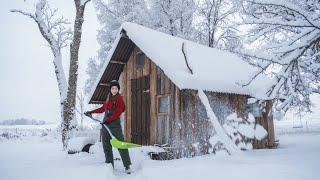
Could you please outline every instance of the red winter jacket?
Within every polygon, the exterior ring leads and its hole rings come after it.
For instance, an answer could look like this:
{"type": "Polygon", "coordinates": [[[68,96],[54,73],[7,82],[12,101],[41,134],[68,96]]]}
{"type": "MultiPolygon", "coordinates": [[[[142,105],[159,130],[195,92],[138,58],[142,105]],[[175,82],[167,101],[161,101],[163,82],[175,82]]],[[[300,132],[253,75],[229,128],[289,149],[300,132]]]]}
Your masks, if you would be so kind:
{"type": "MultiPolygon", "coordinates": [[[[121,113],[125,111],[125,104],[121,95],[119,94],[117,94],[115,100],[114,99],[115,106],[114,110],[113,110],[111,115],[109,115],[107,120],[106,123],[109,123],[119,118],[121,114],[121,113]]],[[[102,113],[108,110],[111,110],[113,102],[111,101],[105,101],[102,106],[98,108],[91,111],[89,112],[94,113],[102,113]]]]}

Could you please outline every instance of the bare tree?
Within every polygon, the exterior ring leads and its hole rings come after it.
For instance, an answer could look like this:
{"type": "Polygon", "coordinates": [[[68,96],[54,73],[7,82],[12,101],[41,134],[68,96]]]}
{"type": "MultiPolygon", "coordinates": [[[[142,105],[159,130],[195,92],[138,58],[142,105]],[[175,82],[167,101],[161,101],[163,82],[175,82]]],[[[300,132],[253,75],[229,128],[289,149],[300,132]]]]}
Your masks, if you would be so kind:
{"type": "Polygon", "coordinates": [[[195,0],[150,0],[150,6],[151,22],[150,26],[153,28],[171,35],[181,37],[187,39],[193,39],[194,28],[192,27],[192,23],[194,19],[194,15],[196,3],[195,0]]]}
{"type": "Polygon", "coordinates": [[[240,48],[241,44],[240,37],[237,33],[238,30],[234,27],[235,22],[233,22],[235,18],[236,13],[238,12],[237,5],[238,4],[231,0],[202,0],[198,5],[197,9],[198,19],[199,19],[196,25],[198,32],[199,39],[201,43],[211,47],[233,51],[237,48],[240,48]]]}
{"type": "Polygon", "coordinates": [[[252,80],[259,74],[273,69],[277,67],[278,71],[271,71],[276,79],[270,86],[268,93],[269,97],[277,97],[283,100],[277,102],[277,112],[282,112],[282,115],[290,108],[294,107],[304,111],[310,111],[311,102],[309,96],[313,93],[320,93],[320,51],[320,4],[318,0],[284,0],[280,1],[270,0],[242,0],[243,19],[246,25],[253,25],[249,33],[249,43],[259,47],[255,52],[244,52],[247,56],[250,63],[260,68],[260,72],[253,76],[252,80]]]}
{"type": "Polygon", "coordinates": [[[42,36],[48,43],[54,56],[53,62],[55,67],[55,71],[57,79],[60,95],[61,112],[62,124],[61,122],[63,148],[66,149],[68,144],[68,140],[70,137],[70,131],[75,128],[76,124],[75,114],[76,94],[78,67],[78,57],[82,31],[82,26],[84,19],[84,12],[86,4],[92,0],[74,0],[76,11],[76,17],[75,17],[73,33],[64,26],[69,23],[62,17],[57,19],[57,9],[51,9],[47,1],[45,0],[39,0],[36,6],[35,13],[30,13],[19,10],[11,10],[11,12],[19,13],[33,19],[37,25],[42,36]],[[61,49],[69,44],[70,39],[71,40],[70,49],[70,65],[68,82],[66,79],[63,68],[62,63],[61,49]]]}
{"type": "MultiPolygon", "coordinates": [[[[25,12],[20,10],[11,10],[11,12],[15,12],[20,13],[33,19],[38,26],[40,32],[43,37],[48,43],[52,53],[54,57],[53,62],[55,69],[56,79],[57,79],[60,96],[61,109],[62,109],[64,100],[66,97],[67,87],[67,83],[65,75],[63,69],[62,64],[62,60],[61,49],[67,46],[68,42],[72,37],[72,32],[66,29],[64,25],[69,24],[66,19],[62,17],[56,18],[57,9],[52,10],[46,1],[39,1],[36,6],[36,10],[34,14],[25,12]]],[[[63,112],[62,114],[63,118],[63,112]]]]}

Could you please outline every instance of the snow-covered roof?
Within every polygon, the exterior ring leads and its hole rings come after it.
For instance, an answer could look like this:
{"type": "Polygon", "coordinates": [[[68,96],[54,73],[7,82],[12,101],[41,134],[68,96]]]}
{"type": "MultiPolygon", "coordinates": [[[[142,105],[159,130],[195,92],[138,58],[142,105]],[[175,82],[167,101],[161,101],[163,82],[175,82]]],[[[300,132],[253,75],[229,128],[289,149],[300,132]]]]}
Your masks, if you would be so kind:
{"type": "MultiPolygon", "coordinates": [[[[272,79],[263,74],[261,74],[254,79],[248,86],[241,86],[241,84],[246,84],[257,73],[259,69],[249,64],[236,55],[232,53],[209,47],[177,37],[172,36],[137,24],[127,22],[122,24],[120,30],[125,30],[127,36],[132,41],[158,66],[159,66],[175,85],[180,89],[200,89],[217,92],[241,94],[249,95],[261,99],[268,99],[265,92],[272,79]],[[188,62],[194,74],[191,74],[186,64],[182,50],[182,44],[185,43],[185,50],[188,62]]],[[[97,80],[96,85],[98,84],[100,78],[105,70],[120,39],[120,34],[116,39],[102,70],[97,80]]],[[[93,90],[91,95],[93,95],[93,90]]]]}

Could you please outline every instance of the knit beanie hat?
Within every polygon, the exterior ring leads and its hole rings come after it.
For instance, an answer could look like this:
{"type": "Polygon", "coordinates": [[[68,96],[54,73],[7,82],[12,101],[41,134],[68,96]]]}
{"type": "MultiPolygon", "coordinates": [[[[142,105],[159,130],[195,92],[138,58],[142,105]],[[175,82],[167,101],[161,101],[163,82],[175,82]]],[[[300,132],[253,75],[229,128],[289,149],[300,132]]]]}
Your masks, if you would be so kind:
{"type": "Polygon", "coordinates": [[[120,90],[120,86],[118,81],[117,80],[114,80],[110,81],[109,85],[110,83],[110,90],[112,86],[117,86],[118,90],[120,90]]]}

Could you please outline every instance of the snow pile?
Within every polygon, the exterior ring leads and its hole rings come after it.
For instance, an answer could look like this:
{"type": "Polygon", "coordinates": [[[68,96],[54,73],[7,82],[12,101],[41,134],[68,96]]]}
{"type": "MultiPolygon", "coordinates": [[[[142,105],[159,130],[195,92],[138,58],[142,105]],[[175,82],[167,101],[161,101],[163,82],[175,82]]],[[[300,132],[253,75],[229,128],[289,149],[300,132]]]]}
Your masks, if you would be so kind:
{"type": "Polygon", "coordinates": [[[88,137],[73,137],[75,138],[70,138],[68,145],[68,151],[71,152],[81,152],[84,146],[90,144],[95,144],[96,140],[92,138],[88,137]]]}
{"type": "Polygon", "coordinates": [[[89,153],[98,154],[100,151],[101,153],[102,147],[101,143],[102,144],[101,142],[97,142],[91,146],[89,150],[89,153]]]}
{"type": "Polygon", "coordinates": [[[252,145],[248,139],[249,138],[254,138],[254,133],[253,128],[248,128],[247,124],[245,124],[244,120],[241,118],[239,116],[238,118],[236,113],[233,113],[228,116],[227,117],[224,124],[223,123],[223,127],[226,131],[228,135],[232,140],[238,147],[240,149],[244,150],[248,150],[252,149],[252,145]]]}
{"type": "Polygon", "coordinates": [[[267,136],[267,131],[260,125],[255,123],[255,119],[253,115],[250,113],[248,115],[248,119],[246,120],[243,119],[239,117],[238,118],[236,113],[233,113],[228,116],[227,116],[225,124],[223,126],[226,131],[228,134],[236,144],[239,143],[238,146],[240,145],[242,149],[252,149],[252,145],[249,145],[249,142],[244,142],[245,140],[244,138],[261,140],[267,136]],[[242,136],[239,135],[241,134],[242,136]]]}
{"type": "Polygon", "coordinates": [[[254,133],[255,131],[255,138],[259,140],[260,140],[266,137],[268,133],[267,132],[261,125],[257,124],[256,125],[254,133]]]}
{"type": "Polygon", "coordinates": [[[254,129],[254,125],[252,124],[246,124],[243,123],[239,124],[237,129],[239,133],[240,133],[244,136],[252,139],[255,137],[254,129]]]}

